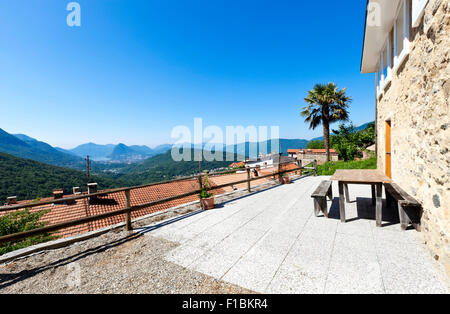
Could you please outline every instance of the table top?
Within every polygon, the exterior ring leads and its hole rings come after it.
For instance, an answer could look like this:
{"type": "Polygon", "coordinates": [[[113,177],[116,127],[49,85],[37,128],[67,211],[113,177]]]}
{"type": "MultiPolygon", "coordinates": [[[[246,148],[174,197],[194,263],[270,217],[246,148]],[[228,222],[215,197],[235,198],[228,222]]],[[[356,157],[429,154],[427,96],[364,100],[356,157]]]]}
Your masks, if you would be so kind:
{"type": "Polygon", "coordinates": [[[338,181],[348,183],[362,184],[381,183],[390,183],[393,181],[382,172],[378,170],[369,170],[363,169],[365,170],[337,170],[331,178],[332,181],[338,181]]]}

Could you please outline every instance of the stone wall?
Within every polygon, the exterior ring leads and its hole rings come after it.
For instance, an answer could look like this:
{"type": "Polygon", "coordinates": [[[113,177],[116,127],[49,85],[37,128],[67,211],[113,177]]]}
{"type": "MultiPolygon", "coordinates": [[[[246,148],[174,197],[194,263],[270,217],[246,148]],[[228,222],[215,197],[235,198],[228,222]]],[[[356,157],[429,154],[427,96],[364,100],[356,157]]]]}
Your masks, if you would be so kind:
{"type": "MultiPolygon", "coordinates": [[[[301,161],[302,166],[312,163],[316,160],[318,164],[318,165],[322,165],[326,163],[327,162],[327,158],[326,154],[298,154],[297,156],[297,160],[301,161]]],[[[339,160],[339,156],[334,154],[331,154],[331,160],[335,162],[339,160]]]]}
{"type": "Polygon", "coordinates": [[[450,0],[429,0],[421,25],[411,30],[411,44],[409,57],[392,77],[392,81],[386,87],[377,105],[378,161],[378,169],[385,169],[385,121],[391,120],[392,128],[392,175],[395,182],[422,203],[424,210],[422,221],[424,237],[435,258],[444,265],[450,279],[450,245],[449,241],[450,229],[450,151],[450,121],[449,117],[450,75],[450,0]]]}

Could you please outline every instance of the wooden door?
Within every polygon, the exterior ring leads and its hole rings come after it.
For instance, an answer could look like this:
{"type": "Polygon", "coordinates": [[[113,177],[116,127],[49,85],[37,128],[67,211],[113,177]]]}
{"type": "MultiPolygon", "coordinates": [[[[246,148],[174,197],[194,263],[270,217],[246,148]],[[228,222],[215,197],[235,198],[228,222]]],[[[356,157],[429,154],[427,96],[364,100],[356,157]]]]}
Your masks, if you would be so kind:
{"type": "Polygon", "coordinates": [[[391,150],[391,121],[386,121],[385,130],[385,145],[386,143],[385,152],[385,175],[392,179],[391,158],[392,157],[391,150]]]}

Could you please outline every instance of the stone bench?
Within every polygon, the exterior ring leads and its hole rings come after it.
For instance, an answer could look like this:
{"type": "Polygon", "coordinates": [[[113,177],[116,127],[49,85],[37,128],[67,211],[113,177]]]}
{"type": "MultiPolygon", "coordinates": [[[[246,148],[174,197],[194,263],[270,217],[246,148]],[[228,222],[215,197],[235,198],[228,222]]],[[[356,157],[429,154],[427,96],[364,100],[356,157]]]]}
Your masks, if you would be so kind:
{"type": "Polygon", "coordinates": [[[328,217],[327,201],[326,198],[328,196],[331,201],[333,199],[332,190],[332,181],[322,181],[315,191],[311,196],[314,200],[314,212],[317,218],[319,215],[322,211],[324,215],[327,219],[328,217]]]}
{"type": "Polygon", "coordinates": [[[386,194],[386,201],[387,207],[391,207],[392,205],[397,206],[399,212],[399,216],[402,230],[406,230],[411,223],[418,232],[422,231],[421,230],[421,223],[422,207],[420,203],[408,194],[401,188],[397,184],[393,183],[384,183],[386,194]]]}

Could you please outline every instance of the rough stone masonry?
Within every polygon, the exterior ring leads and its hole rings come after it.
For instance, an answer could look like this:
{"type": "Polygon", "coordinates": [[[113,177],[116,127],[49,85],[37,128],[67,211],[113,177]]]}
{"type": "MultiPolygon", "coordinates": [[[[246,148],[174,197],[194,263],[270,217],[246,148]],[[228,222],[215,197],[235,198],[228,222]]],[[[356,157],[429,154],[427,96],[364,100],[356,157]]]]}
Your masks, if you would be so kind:
{"type": "Polygon", "coordinates": [[[378,99],[377,112],[378,154],[378,169],[385,169],[385,121],[390,120],[392,125],[392,179],[423,204],[424,211],[422,222],[425,239],[435,258],[445,266],[447,274],[450,278],[450,246],[449,242],[450,224],[449,214],[450,166],[450,123],[449,119],[450,75],[450,0],[429,0],[425,10],[425,14],[419,27],[411,29],[411,43],[409,56],[393,75],[392,79],[378,99]]]}

